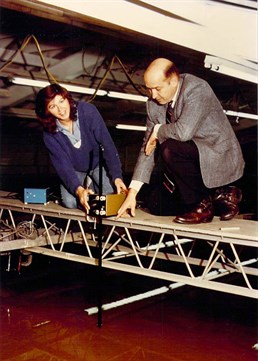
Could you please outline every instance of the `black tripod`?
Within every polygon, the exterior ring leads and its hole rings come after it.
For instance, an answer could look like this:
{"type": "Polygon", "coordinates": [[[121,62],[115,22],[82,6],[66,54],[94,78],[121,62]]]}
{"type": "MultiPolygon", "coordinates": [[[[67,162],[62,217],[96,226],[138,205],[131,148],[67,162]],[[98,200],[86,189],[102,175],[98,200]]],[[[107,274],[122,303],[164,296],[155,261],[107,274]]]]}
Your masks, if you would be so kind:
{"type": "Polygon", "coordinates": [[[97,221],[96,225],[97,229],[98,245],[98,284],[97,288],[98,300],[97,304],[98,306],[98,324],[97,322],[98,327],[102,327],[102,281],[103,277],[102,262],[102,248],[103,228],[101,210],[101,202],[100,200],[102,195],[103,189],[103,178],[102,180],[103,172],[103,156],[104,148],[101,143],[100,145],[99,143],[99,189],[98,196],[99,194],[98,209],[97,221]]]}

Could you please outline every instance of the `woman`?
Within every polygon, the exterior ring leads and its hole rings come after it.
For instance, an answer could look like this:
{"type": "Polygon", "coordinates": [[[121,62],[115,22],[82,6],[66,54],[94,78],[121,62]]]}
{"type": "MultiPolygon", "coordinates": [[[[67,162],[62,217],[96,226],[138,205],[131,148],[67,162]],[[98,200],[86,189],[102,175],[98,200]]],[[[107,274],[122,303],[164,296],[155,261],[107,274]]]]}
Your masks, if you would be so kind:
{"type": "Polygon", "coordinates": [[[36,106],[35,111],[38,119],[42,125],[44,130],[43,135],[44,142],[48,150],[53,165],[61,181],[61,195],[63,203],[67,208],[77,208],[79,204],[88,212],[90,208],[88,201],[88,195],[91,193],[97,193],[99,188],[99,158],[100,146],[103,150],[103,167],[102,194],[114,193],[115,187],[117,194],[127,190],[122,178],[121,164],[117,150],[107,129],[102,117],[94,105],[84,102],[75,102],[69,92],[58,84],[52,84],[40,90],[36,98],[36,106]]]}

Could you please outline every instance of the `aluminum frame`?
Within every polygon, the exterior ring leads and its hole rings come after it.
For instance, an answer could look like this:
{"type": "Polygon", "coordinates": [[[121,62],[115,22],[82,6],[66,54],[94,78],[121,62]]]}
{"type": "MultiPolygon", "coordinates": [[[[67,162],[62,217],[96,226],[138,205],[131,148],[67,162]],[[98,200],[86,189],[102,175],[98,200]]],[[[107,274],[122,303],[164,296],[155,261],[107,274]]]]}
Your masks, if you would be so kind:
{"type": "MultiPolygon", "coordinates": [[[[223,222],[216,217],[211,223],[195,225],[182,225],[173,223],[171,217],[155,216],[138,209],[134,218],[102,218],[102,223],[105,230],[103,234],[102,245],[102,267],[165,280],[179,283],[258,299],[257,281],[258,271],[257,266],[258,222],[240,219],[223,222]]],[[[69,260],[96,266],[100,262],[95,254],[98,248],[95,231],[96,224],[88,221],[84,212],[76,209],[68,209],[51,202],[46,205],[26,204],[17,199],[6,198],[0,198],[0,220],[13,229],[14,239],[0,239],[0,252],[11,251],[15,249],[26,249],[30,252],[69,260]],[[31,215],[31,219],[28,224],[38,223],[36,236],[19,235],[19,225],[16,220],[21,218],[21,214],[31,215]],[[86,255],[82,255],[65,251],[65,243],[83,244],[86,248],[86,255]],[[58,227],[56,223],[61,219],[64,227],[58,227]],[[78,226],[74,232],[74,224],[78,226]]]]}

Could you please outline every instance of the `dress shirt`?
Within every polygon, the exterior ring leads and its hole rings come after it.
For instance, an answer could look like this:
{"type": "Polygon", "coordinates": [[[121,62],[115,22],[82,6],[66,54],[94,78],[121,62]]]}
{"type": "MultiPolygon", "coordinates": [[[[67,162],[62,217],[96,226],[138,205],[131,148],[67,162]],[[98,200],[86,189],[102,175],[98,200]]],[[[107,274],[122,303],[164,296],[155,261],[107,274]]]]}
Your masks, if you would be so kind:
{"type": "Polygon", "coordinates": [[[66,127],[65,128],[57,118],[56,122],[57,126],[57,130],[60,131],[67,136],[75,148],[80,148],[81,144],[81,134],[79,125],[78,116],[76,120],[77,121],[73,121],[73,130],[72,134],[66,127]]]}

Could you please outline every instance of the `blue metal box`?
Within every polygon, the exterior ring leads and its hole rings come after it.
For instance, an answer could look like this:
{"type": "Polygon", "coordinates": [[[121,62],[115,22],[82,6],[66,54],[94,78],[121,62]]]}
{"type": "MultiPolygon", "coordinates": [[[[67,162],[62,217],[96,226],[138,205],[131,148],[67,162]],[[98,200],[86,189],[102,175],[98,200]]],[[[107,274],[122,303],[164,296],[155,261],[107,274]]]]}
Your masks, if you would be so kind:
{"type": "Polygon", "coordinates": [[[47,196],[48,188],[44,189],[36,188],[25,188],[24,191],[24,203],[27,204],[31,203],[42,204],[47,204],[48,200],[46,199],[48,198],[47,196]]]}

